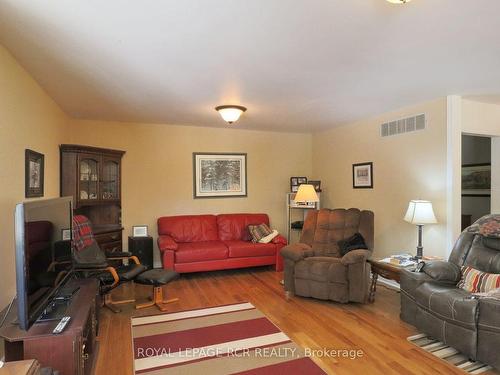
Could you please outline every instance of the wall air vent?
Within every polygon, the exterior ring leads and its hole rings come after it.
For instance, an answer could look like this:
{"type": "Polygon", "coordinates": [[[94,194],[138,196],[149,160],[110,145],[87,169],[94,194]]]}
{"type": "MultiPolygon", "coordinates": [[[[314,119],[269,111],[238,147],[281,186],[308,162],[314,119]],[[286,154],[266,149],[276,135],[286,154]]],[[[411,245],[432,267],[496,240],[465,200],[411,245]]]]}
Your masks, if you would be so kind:
{"type": "Polygon", "coordinates": [[[420,114],[415,116],[388,122],[381,125],[380,129],[380,133],[381,137],[385,137],[422,130],[426,128],[426,119],[425,114],[420,114]]]}

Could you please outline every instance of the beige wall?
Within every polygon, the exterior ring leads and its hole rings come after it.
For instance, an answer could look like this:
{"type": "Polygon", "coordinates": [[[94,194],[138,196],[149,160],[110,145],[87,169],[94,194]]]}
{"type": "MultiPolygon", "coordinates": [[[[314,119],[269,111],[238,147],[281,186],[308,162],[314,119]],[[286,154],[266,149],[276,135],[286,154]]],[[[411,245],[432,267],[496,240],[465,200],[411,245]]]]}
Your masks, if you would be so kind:
{"type": "Polygon", "coordinates": [[[26,148],[32,149],[45,155],[45,198],[59,196],[59,152],[58,145],[65,142],[67,135],[67,117],[59,108],[13,58],[6,49],[0,46],[0,202],[0,227],[2,231],[2,240],[0,244],[1,261],[0,266],[0,306],[5,306],[15,293],[14,207],[16,203],[24,201],[24,153],[26,148]]]}
{"type": "Polygon", "coordinates": [[[313,177],[322,180],[322,206],[333,208],[355,207],[373,210],[375,214],[375,255],[379,257],[404,251],[415,252],[416,242],[416,227],[402,220],[410,199],[424,199],[432,201],[439,224],[425,226],[424,231],[424,254],[446,256],[446,130],[447,122],[446,100],[445,98],[396,111],[313,135],[313,177]],[[427,120],[427,128],[422,131],[383,138],[379,135],[380,123],[426,112],[427,120]],[[352,189],[352,163],[374,162],[374,189],[352,189]]]}
{"type": "Polygon", "coordinates": [[[233,128],[214,128],[192,127],[156,124],[121,123],[72,120],[71,125],[71,142],[102,147],[121,149],[126,151],[123,161],[122,196],[122,220],[125,228],[124,239],[130,234],[132,225],[147,224],[152,235],[156,238],[156,221],[158,217],[166,215],[239,212],[264,212],[269,214],[272,226],[284,233],[285,223],[285,194],[289,189],[289,177],[295,175],[309,176],[311,172],[311,135],[301,134],[240,130],[233,128]],[[193,199],[193,175],[192,152],[239,152],[247,153],[248,175],[248,198],[193,199]]]}
{"type": "Polygon", "coordinates": [[[467,134],[493,136],[500,136],[500,105],[496,104],[479,102],[462,98],[462,132],[467,134]]]}

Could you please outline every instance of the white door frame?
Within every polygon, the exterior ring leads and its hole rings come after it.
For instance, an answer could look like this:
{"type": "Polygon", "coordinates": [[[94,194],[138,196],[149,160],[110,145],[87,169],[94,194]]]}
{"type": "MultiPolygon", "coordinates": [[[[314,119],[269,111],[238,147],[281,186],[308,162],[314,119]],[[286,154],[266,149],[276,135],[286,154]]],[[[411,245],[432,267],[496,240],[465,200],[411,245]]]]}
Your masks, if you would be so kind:
{"type": "Polygon", "coordinates": [[[450,254],[454,244],[461,232],[461,167],[462,147],[461,143],[462,127],[462,96],[454,95],[447,96],[447,222],[446,259],[450,254]]]}

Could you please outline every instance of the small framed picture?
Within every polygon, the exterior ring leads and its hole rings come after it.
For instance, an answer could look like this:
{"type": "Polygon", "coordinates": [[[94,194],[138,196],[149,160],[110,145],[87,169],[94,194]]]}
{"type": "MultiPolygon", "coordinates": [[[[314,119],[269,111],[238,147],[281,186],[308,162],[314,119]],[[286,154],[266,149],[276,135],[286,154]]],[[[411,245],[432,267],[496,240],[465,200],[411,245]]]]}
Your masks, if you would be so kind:
{"type": "Polygon", "coordinates": [[[309,179],[308,184],[313,185],[314,188],[316,192],[321,192],[321,181],[317,180],[310,180],[309,179]]]}
{"type": "Polygon", "coordinates": [[[36,152],[32,150],[26,149],[25,152],[25,198],[39,197],[43,197],[44,193],[44,155],[40,153],[36,152]]]}
{"type": "Polygon", "coordinates": [[[71,230],[69,229],[61,229],[61,240],[63,241],[67,241],[71,240],[71,230]]]}
{"type": "Polygon", "coordinates": [[[307,177],[295,177],[295,176],[290,178],[290,188],[291,192],[296,192],[298,191],[298,187],[302,184],[306,184],[307,182],[307,177]]]}
{"type": "Polygon", "coordinates": [[[370,162],[363,163],[353,164],[353,188],[358,189],[363,189],[361,188],[369,189],[373,188],[373,164],[374,163],[370,162]]]}
{"type": "Polygon", "coordinates": [[[148,235],[148,226],[146,225],[139,225],[137,226],[133,226],[133,237],[147,237],[148,235]]]}

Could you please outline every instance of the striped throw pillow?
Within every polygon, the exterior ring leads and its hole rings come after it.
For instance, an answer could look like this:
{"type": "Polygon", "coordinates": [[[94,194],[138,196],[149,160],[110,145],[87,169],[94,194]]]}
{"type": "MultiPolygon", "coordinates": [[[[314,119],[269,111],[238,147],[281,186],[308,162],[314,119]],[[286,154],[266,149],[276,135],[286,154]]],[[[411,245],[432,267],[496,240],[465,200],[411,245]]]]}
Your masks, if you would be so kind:
{"type": "Polygon", "coordinates": [[[250,234],[252,238],[252,242],[257,243],[261,239],[271,234],[272,232],[268,225],[267,225],[263,223],[259,225],[249,225],[248,228],[250,234]]]}
{"type": "Polygon", "coordinates": [[[458,287],[472,293],[481,293],[488,292],[497,288],[500,288],[500,274],[487,273],[476,269],[469,266],[462,266],[462,277],[457,286],[458,287]]]}

